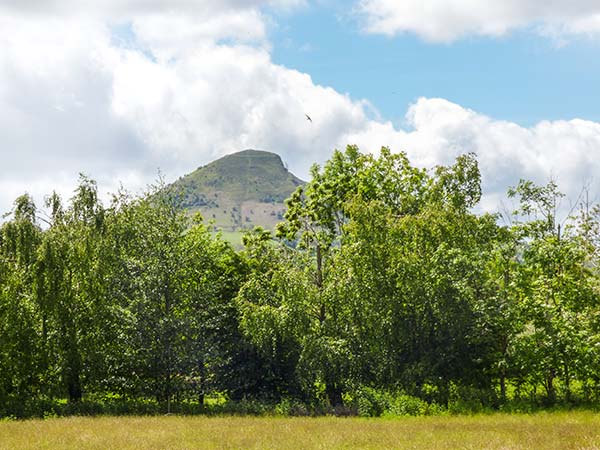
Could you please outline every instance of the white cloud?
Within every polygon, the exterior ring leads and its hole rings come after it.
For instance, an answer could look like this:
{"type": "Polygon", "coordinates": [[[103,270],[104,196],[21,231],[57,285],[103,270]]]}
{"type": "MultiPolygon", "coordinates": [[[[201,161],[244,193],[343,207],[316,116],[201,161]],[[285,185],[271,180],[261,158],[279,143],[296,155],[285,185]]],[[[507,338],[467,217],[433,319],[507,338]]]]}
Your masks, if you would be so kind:
{"type": "Polygon", "coordinates": [[[110,92],[112,84],[111,67],[107,62],[115,51],[109,47],[110,36],[106,27],[92,22],[66,22],[59,20],[31,21],[0,16],[0,49],[0,153],[2,160],[0,167],[0,178],[4,183],[19,182],[28,190],[39,179],[54,179],[59,186],[66,173],[89,172],[104,173],[113,165],[112,161],[120,160],[127,164],[139,156],[143,150],[140,141],[128,125],[119,120],[110,111],[110,92]]]}
{"type": "Polygon", "coordinates": [[[0,9],[8,12],[42,16],[50,14],[69,15],[77,15],[81,14],[112,19],[128,19],[133,16],[172,13],[203,16],[224,11],[246,10],[264,7],[272,7],[282,9],[290,9],[303,5],[306,0],[169,0],[25,0],[10,0],[0,4],[0,9]]]}
{"type": "Polygon", "coordinates": [[[407,130],[395,129],[391,123],[368,122],[362,131],[347,134],[342,137],[341,142],[355,142],[362,148],[375,151],[383,144],[393,149],[406,151],[411,161],[423,167],[430,167],[437,164],[451,164],[458,155],[467,152],[477,153],[482,175],[484,196],[482,208],[489,211],[497,211],[508,187],[517,183],[520,178],[529,179],[544,185],[550,178],[555,178],[568,197],[564,202],[563,210],[570,209],[569,201],[575,202],[584,184],[591,183],[596,190],[600,188],[599,179],[594,179],[600,171],[600,123],[576,119],[568,121],[543,121],[529,128],[510,122],[496,120],[443,99],[433,98],[421,98],[409,108],[405,118],[411,128],[407,130]]]}
{"type": "Polygon", "coordinates": [[[79,171],[99,179],[102,192],[117,186],[117,180],[132,181],[127,185],[134,189],[154,179],[160,167],[169,180],[226,153],[248,148],[277,150],[300,173],[306,174],[312,161],[324,159],[335,143],[340,131],[366,120],[362,102],[355,102],[329,88],[315,85],[309,76],[272,63],[268,45],[260,41],[264,36],[259,12],[249,9],[246,16],[229,15],[222,23],[242,23],[248,16],[250,26],[238,28],[252,30],[258,44],[236,39],[226,44],[219,41],[226,36],[218,26],[200,26],[178,14],[132,17],[130,21],[135,43],[120,44],[106,20],[94,18],[0,14],[0,115],[0,176],[1,184],[0,211],[7,211],[18,191],[34,193],[38,202],[54,188],[64,193],[73,187],[79,171]],[[313,124],[305,120],[305,112],[313,116],[313,124]]]}
{"type": "Polygon", "coordinates": [[[253,43],[253,42],[266,44],[265,18],[257,10],[252,9],[228,12],[220,12],[201,18],[174,13],[147,15],[133,19],[132,25],[133,31],[137,37],[137,44],[150,50],[155,57],[165,61],[177,57],[181,57],[194,52],[206,42],[211,43],[225,39],[234,39],[240,42],[253,43]]]}
{"type": "Polygon", "coordinates": [[[493,119],[442,99],[420,99],[407,110],[408,130],[372,117],[372,107],[368,102],[354,100],[329,87],[316,85],[310,76],[273,63],[264,32],[264,20],[259,9],[247,8],[244,13],[223,14],[223,21],[201,25],[178,13],[129,17],[134,42],[123,46],[116,38],[109,22],[99,17],[58,17],[54,15],[0,14],[0,194],[0,213],[9,210],[13,199],[22,192],[30,192],[41,205],[42,196],[56,189],[68,198],[81,171],[99,180],[101,192],[114,191],[120,182],[134,190],[155,179],[159,167],[169,181],[227,153],[249,147],[279,152],[295,173],[306,178],[310,164],[327,160],[333,148],[355,143],[375,153],[381,145],[408,152],[413,162],[425,166],[451,162],[460,152],[475,151],[479,154],[487,193],[485,207],[493,209],[506,188],[523,176],[541,182],[554,173],[570,195],[578,189],[583,179],[600,171],[600,124],[581,120],[543,122],[530,128],[493,119]],[[218,23],[229,24],[230,34],[224,33],[218,23]]]}
{"type": "Polygon", "coordinates": [[[474,0],[360,0],[356,9],[358,13],[364,20],[364,27],[367,32],[392,36],[403,33],[413,33],[428,41],[441,42],[450,42],[471,35],[498,37],[517,29],[532,28],[541,34],[561,38],[566,36],[581,35],[596,36],[600,35],[600,3],[596,0],[506,0],[496,1],[474,0]]]}
{"type": "Polygon", "coordinates": [[[315,85],[309,76],[272,63],[269,53],[264,49],[247,46],[206,45],[195,49],[194,53],[166,64],[154,62],[136,52],[124,52],[114,71],[112,108],[115,115],[135,128],[148,149],[168,167],[176,166],[180,171],[229,152],[245,148],[261,148],[279,152],[302,173],[306,174],[312,161],[322,159],[323,151],[331,150],[341,131],[356,126],[367,120],[362,103],[353,101],[330,88],[315,85]],[[305,119],[305,112],[312,116],[312,124],[305,119]]]}

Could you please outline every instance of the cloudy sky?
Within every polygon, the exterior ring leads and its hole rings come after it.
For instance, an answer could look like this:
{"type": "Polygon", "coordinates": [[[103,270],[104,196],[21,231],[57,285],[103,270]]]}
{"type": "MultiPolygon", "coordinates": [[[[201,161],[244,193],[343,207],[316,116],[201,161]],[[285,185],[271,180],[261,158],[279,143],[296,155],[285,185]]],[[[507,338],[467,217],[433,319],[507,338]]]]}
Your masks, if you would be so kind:
{"type": "Polygon", "coordinates": [[[9,211],[15,197],[27,191],[39,202],[54,188],[68,199],[80,171],[98,180],[103,195],[121,185],[135,191],[156,179],[159,169],[168,182],[222,155],[251,147],[280,153],[292,171],[306,179],[310,164],[327,160],[333,149],[356,143],[365,151],[375,152],[383,145],[407,153],[414,163],[423,166],[451,163],[458,153],[477,152],[484,178],[484,209],[498,210],[503,193],[521,177],[543,182],[554,176],[573,202],[584,184],[591,184],[594,197],[599,190],[600,161],[600,2],[595,0],[247,0],[1,0],[0,5],[0,214],[9,211]]]}

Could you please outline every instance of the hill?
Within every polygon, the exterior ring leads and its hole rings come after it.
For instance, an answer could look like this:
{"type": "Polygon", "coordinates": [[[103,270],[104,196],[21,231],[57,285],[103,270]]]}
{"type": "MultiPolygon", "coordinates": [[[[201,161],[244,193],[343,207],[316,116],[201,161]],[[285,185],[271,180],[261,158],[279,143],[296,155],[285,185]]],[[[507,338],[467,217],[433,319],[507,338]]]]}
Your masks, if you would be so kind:
{"type": "MultiPolygon", "coordinates": [[[[282,221],[286,209],[284,202],[296,188],[305,183],[288,171],[279,155],[270,152],[255,150],[245,150],[240,152],[228,155],[212,162],[179,179],[168,187],[169,191],[180,196],[182,206],[191,213],[200,211],[206,221],[213,221],[215,228],[223,231],[226,238],[259,225],[272,230],[278,222],[282,221]]],[[[234,235],[232,240],[236,240],[234,235]]]]}

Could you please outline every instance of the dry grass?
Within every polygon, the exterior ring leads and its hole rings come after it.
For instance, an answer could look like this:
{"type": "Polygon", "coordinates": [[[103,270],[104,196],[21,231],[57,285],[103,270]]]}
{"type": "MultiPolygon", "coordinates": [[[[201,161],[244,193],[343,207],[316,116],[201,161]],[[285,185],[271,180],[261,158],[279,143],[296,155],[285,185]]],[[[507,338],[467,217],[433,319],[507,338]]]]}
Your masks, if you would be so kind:
{"type": "Polygon", "coordinates": [[[600,414],[576,412],[572,413],[548,413],[532,415],[499,415],[466,417],[440,417],[389,419],[328,418],[182,417],[133,417],[69,418],[0,423],[0,449],[172,449],[392,449],[561,449],[600,449],[600,414]]]}

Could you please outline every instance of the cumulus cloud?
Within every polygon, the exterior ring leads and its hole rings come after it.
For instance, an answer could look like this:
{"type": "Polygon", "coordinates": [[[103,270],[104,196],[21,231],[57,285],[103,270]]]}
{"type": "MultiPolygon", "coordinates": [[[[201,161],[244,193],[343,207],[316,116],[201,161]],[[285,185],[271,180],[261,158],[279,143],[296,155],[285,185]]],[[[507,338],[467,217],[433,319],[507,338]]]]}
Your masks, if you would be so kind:
{"type": "Polygon", "coordinates": [[[267,51],[255,47],[206,45],[187,57],[165,65],[152,61],[136,52],[124,52],[114,68],[112,107],[114,115],[135,128],[149,152],[166,167],[175,167],[180,171],[228,152],[250,147],[268,149],[279,152],[301,172],[306,173],[311,160],[320,159],[323,149],[331,149],[341,130],[363,123],[366,119],[362,103],[353,101],[330,88],[315,85],[308,75],[273,64],[267,51]],[[313,119],[312,124],[305,120],[304,113],[309,113],[313,119]]]}
{"type": "Polygon", "coordinates": [[[15,197],[27,190],[41,203],[43,195],[56,189],[68,199],[81,171],[98,180],[101,192],[114,191],[120,182],[134,191],[155,180],[159,167],[169,181],[227,153],[251,147],[278,152],[298,176],[307,177],[310,164],[327,160],[333,148],[355,143],[365,150],[376,152],[381,145],[408,152],[414,163],[424,166],[450,163],[460,152],[475,151],[480,157],[486,194],[485,209],[494,209],[505,188],[523,177],[542,182],[554,174],[571,195],[585,178],[599,172],[600,124],[581,120],[543,122],[529,128],[508,122],[499,121],[442,99],[420,99],[408,109],[405,128],[372,117],[373,108],[366,100],[356,100],[329,87],[315,84],[309,75],[274,64],[264,32],[264,19],[259,9],[249,7],[230,15],[222,11],[224,23],[229,23],[229,34],[215,22],[197,22],[179,13],[147,14],[127,19],[132,42],[121,43],[111,23],[101,17],[62,17],[52,14],[38,16],[22,12],[0,13],[0,176],[0,213],[8,211],[15,197]]]}
{"type": "Polygon", "coordinates": [[[108,45],[110,36],[107,28],[94,23],[56,20],[32,21],[0,16],[0,46],[3,50],[0,54],[0,186],[0,214],[8,210],[13,199],[25,191],[36,195],[38,202],[53,189],[69,194],[80,171],[92,173],[106,180],[118,169],[116,162],[120,160],[125,167],[140,159],[144,149],[141,142],[131,128],[112,114],[110,108],[110,94],[112,83],[110,68],[106,63],[112,51],[108,45]]]}
{"type": "Polygon", "coordinates": [[[565,36],[581,35],[600,36],[600,3],[596,0],[510,0],[494,1],[472,0],[359,0],[356,11],[364,20],[364,27],[367,32],[392,36],[403,33],[413,33],[428,41],[441,42],[450,42],[471,35],[498,37],[517,29],[531,28],[542,34],[561,38],[565,36]]]}
{"type": "Polygon", "coordinates": [[[406,116],[407,130],[397,129],[390,123],[368,122],[362,130],[344,135],[340,141],[354,142],[363,148],[373,151],[383,145],[406,151],[411,161],[423,167],[431,167],[438,164],[451,164],[457,156],[466,152],[476,152],[481,169],[484,195],[482,209],[489,211],[501,211],[507,205],[505,195],[508,186],[515,186],[521,177],[545,185],[551,178],[556,180],[567,196],[562,206],[563,212],[568,212],[576,201],[583,187],[588,184],[599,194],[600,185],[596,177],[600,170],[600,123],[578,119],[566,121],[543,121],[531,127],[524,127],[512,122],[496,120],[487,116],[443,99],[435,98],[421,98],[409,108],[406,116]]]}
{"type": "Polygon", "coordinates": [[[68,196],[75,183],[79,171],[99,179],[102,192],[115,189],[119,179],[134,190],[153,180],[159,168],[169,180],[224,154],[247,148],[261,148],[279,152],[298,172],[306,174],[312,160],[322,160],[332,148],[341,130],[365,121],[364,102],[356,102],[330,88],[315,85],[308,75],[273,64],[267,44],[236,38],[245,29],[259,41],[264,35],[260,10],[249,10],[228,15],[221,24],[239,24],[226,33],[212,22],[195,23],[191,18],[176,14],[132,16],[129,21],[133,42],[121,42],[108,21],[97,17],[59,17],[52,15],[36,16],[23,13],[0,14],[0,105],[0,152],[3,162],[0,166],[0,211],[7,211],[13,199],[24,190],[33,193],[40,204],[43,195],[55,188],[68,196]],[[312,114],[313,124],[305,120],[305,113],[312,114]],[[223,38],[234,38],[224,44],[223,38]]]}

